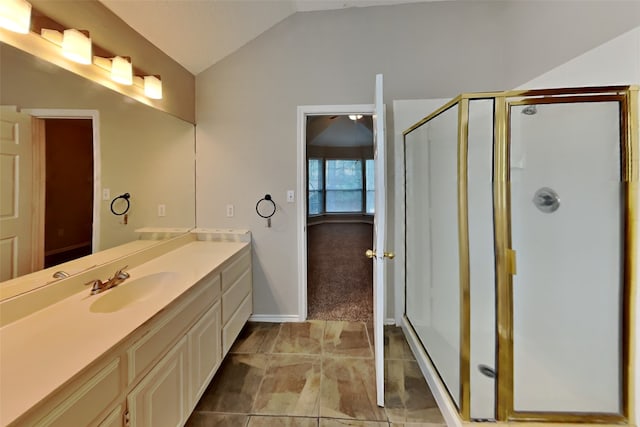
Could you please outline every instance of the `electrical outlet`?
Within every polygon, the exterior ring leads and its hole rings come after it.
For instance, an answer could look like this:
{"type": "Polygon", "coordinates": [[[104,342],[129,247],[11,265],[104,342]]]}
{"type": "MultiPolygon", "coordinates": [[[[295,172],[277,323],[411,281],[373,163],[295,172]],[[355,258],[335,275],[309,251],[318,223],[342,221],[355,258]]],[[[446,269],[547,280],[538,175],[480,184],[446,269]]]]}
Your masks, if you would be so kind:
{"type": "Polygon", "coordinates": [[[294,203],[295,201],[295,194],[294,190],[288,190],[286,194],[286,201],[289,203],[294,203]]]}
{"type": "Polygon", "coordinates": [[[226,207],[226,216],[229,217],[234,217],[234,205],[230,204],[229,203],[226,207]]]}
{"type": "Polygon", "coordinates": [[[159,204],[158,207],[158,217],[162,217],[166,216],[166,205],[162,204],[159,204]]]}
{"type": "Polygon", "coordinates": [[[111,199],[110,194],[110,189],[108,188],[104,188],[102,191],[102,199],[105,200],[109,200],[111,199]]]}

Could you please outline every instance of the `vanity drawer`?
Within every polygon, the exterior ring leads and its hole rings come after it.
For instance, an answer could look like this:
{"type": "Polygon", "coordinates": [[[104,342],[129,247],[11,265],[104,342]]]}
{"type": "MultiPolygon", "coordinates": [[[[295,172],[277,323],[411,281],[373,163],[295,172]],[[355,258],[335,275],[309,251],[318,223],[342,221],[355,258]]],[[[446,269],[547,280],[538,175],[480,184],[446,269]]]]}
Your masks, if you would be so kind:
{"type": "Polygon", "coordinates": [[[234,284],[223,293],[222,300],[222,309],[223,325],[226,324],[245,298],[251,291],[252,287],[252,276],[250,270],[246,270],[237,280],[234,284]]]}
{"type": "Polygon", "coordinates": [[[151,326],[147,333],[127,350],[128,358],[128,385],[134,384],[168,349],[173,343],[183,336],[186,331],[202,314],[209,307],[213,305],[215,301],[219,299],[220,291],[220,276],[216,274],[203,279],[203,283],[199,284],[200,289],[173,309],[157,323],[151,326]]]}
{"type": "Polygon", "coordinates": [[[222,335],[223,357],[227,354],[241,330],[252,313],[252,293],[249,293],[242,302],[237,310],[233,314],[228,322],[223,328],[222,335]]]}
{"type": "Polygon", "coordinates": [[[230,265],[222,271],[222,287],[223,291],[225,291],[234,284],[241,275],[246,271],[251,269],[251,255],[250,251],[247,251],[242,255],[230,265]]]}
{"type": "Polygon", "coordinates": [[[77,389],[35,425],[39,426],[58,426],[62,427],[90,425],[121,393],[121,361],[119,356],[90,378],[80,380],[81,386],[77,389]]]}

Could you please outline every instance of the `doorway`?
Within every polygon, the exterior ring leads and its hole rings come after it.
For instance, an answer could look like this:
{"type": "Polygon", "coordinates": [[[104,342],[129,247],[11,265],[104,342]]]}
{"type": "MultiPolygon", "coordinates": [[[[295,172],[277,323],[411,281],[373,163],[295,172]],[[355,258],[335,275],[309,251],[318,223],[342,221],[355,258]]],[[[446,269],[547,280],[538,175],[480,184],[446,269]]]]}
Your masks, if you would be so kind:
{"type": "Polygon", "coordinates": [[[101,170],[100,165],[99,112],[94,110],[38,109],[25,109],[21,111],[34,117],[34,147],[39,154],[34,157],[36,163],[35,168],[40,171],[36,186],[39,199],[37,216],[41,225],[35,227],[39,232],[34,237],[38,242],[40,262],[42,267],[48,267],[87,255],[99,250],[100,210],[100,182],[101,170]]]}
{"type": "Polygon", "coordinates": [[[48,118],[44,120],[45,138],[45,200],[44,245],[44,268],[49,267],[84,256],[92,254],[93,200],[94,175],[93,170],[93,135],[91,119],[70,119],[48,118]]]}
{"type": "Polygon", "coordinates": [[[300,146],[303,150],[303,182],[299,191],[303,213],[304,267],[304,299],[301,304],[305,318],[321,320],[342,320],[371,322],[373,317],[373,270],[372,261],[364,256],[365,251],[373,246],[374,198],[375,191],[373,150],[373,124],[371,106],[334,106],[335,110],[327,110],[303,116],[304,137],[300,146]]]}

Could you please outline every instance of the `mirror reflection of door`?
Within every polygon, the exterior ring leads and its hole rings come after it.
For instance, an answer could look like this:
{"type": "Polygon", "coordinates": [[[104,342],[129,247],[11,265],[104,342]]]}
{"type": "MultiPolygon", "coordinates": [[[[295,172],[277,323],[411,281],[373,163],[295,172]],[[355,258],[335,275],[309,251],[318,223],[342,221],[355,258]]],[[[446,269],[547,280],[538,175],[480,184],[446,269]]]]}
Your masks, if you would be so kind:
{"type": "Polygon", "coordinates": [[[32,213],[30,206],[34,197],[33,192],[32,177],[34,168],[32,162],[33,156],[31,140],[31,116],[18,112],[15,106],[0,106],[0,281],[8,280],[33,271],[36,267],[37,261],[33,242],[32,213]]]}
{"type": "Polygon", "coordinates": [[[93,194],[94,188],[92,119],[51,119],[45,119],[45,167],[46,171],[45,188],[45,213],[44,266],[49,267],[92,253],[93,194]]]}
{"type": "Polygon", "coordinates": [[[373,247],[374,189],[373,158],[373,124],[371,115],[344,115],[307,116],[307,231],[307,310],[309,319],[326,320],[372,321],[373,311],[372,262],[363,255],[367,249],[373,247]]]}

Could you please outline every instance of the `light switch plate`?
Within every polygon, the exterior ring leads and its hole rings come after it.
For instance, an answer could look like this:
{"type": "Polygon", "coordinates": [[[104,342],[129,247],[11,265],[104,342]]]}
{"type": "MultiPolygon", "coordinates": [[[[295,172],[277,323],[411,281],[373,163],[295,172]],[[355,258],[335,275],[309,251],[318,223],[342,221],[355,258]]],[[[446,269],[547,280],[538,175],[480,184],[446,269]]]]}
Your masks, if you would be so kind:
{"type": "Polygon", "coordinates": [[[105,200],[110,200],[110,190],[109,188],[105,188],[101,191],[103,191],[102,195],[102,199],[105,200]]]}
{"type": "Polygon", "coordinates": [[[166,216],[166,206],[163,204],[159,204],[158,207],[158,215],[159,217],[163,217],[166,216]]]}
{"type": "Polygon", "coordinates": [[[288,190],[286,194],[286,201],[289,203],[294,203],[295,201],[295,191],[293,190],[288,190]]]}
{"type": "Polygon", "coordinates": [[[234,205],[230,204],[229,203],[226,207],[226,216],[229,217],[233,217],[234,215],[234,205]]]}

